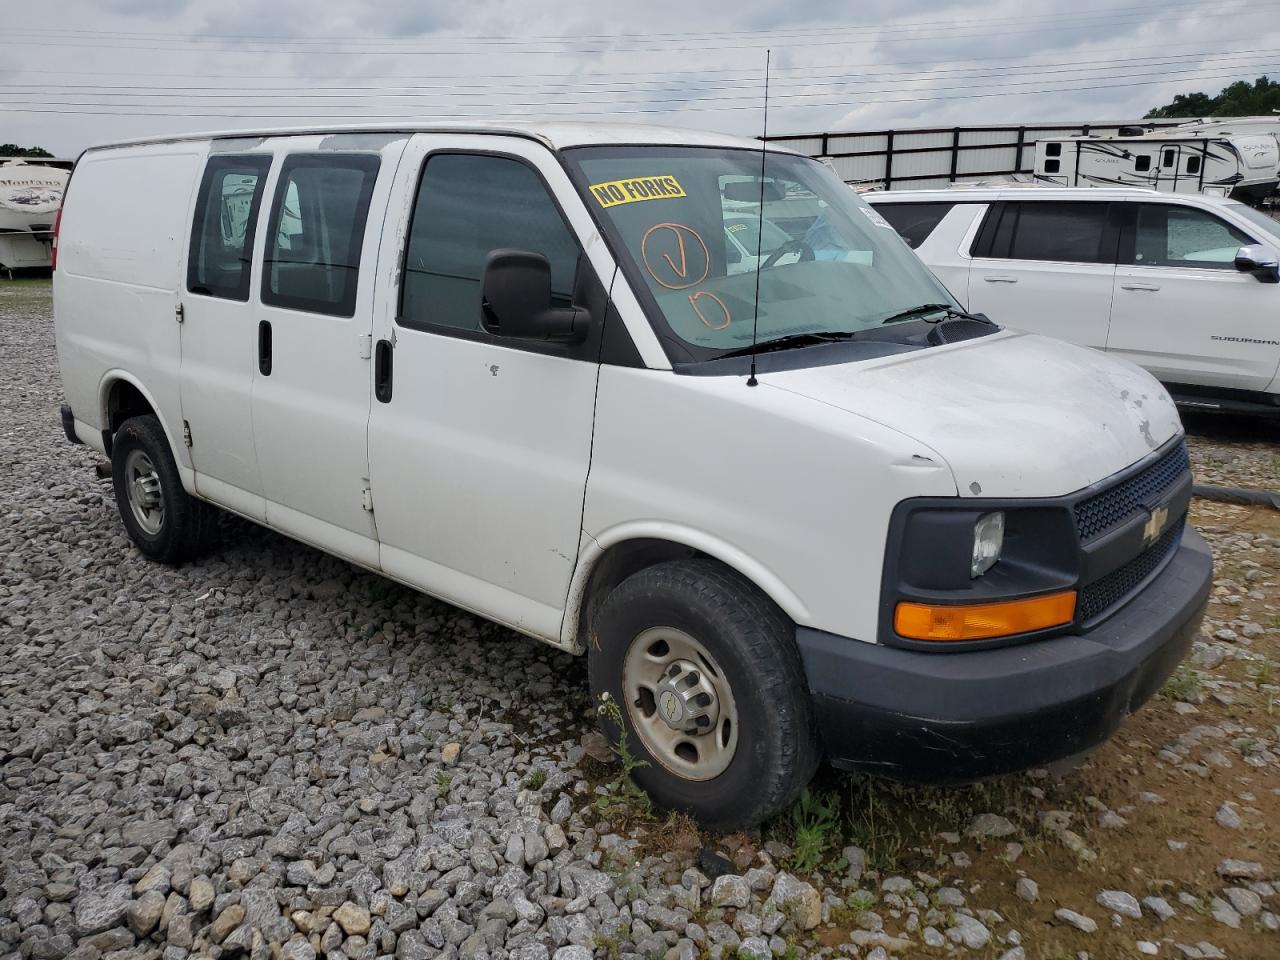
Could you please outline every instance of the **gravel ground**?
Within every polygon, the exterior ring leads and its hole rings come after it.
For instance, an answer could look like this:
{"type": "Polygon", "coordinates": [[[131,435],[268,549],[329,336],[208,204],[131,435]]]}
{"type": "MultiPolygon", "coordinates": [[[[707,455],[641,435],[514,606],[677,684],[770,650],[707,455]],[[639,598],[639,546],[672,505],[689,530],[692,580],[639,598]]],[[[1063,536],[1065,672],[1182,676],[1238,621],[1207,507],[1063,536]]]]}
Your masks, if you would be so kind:
{"type": "MultiPolygon", "coordinates": [[[[805,803],[756,834],[713,838],[631,799],[607,746],[594,734],[582,663],[251,525],[229,520],[209,557],[176,570],[147,563],[126,541],[107,482],[95,477],[93,455],[62,440],[47,284],[0,284],[0,350],[6,414],[0,436],[0,958],[376,958],[658,958],[955,956],[1031,960],[1134,956],[1264,958],[1280,951],[1280,821],[1280,512],[1200,502],[1193,512],[1220,565],[1205,631],[1190,661],[1152,703],[1080,766],[950,790],[913,788],[824,772],[805,803]]],[[[1196,473],[1204,481],[1280,488],[1279,437],[1254,425],[1192,423],[1196,473]]]]}

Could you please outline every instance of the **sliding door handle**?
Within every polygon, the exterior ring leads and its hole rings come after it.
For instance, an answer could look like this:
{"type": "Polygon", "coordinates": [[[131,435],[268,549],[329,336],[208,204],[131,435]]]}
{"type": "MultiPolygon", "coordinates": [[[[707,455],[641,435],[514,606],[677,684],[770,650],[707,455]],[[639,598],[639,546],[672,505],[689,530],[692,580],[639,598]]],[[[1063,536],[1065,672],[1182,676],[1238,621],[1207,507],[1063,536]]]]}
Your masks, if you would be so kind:
{"type": "Polygon", "coordinates": [[[258,326],[258,364],[260,372],[263,376],[270,376],[272,369],[272,328],[270,322],[266,320],[261,320],[258,326]]]}
{"type": "Polygon", "coordinates": [[[990,283],[1018,283],[1018,278],[1016,277],[1001,275],[988,275],[983,277],[983,281],[990,283]]]}
{"type": "Polygon", "coordinates": [[[1122,290],[1137,291],[1155,292],[1160,289],[1159,285],[1148,283],[1133,282],[1131,283],[1121,283],[1122,290]]]}
{"type": "Polygon", "coordinates": [[[393,375],[393,347],[391,341],[383,339],[376,343],[374,357],[374,387],[375,397],[379,402],[388,403],[392,397],[393,375]]]}

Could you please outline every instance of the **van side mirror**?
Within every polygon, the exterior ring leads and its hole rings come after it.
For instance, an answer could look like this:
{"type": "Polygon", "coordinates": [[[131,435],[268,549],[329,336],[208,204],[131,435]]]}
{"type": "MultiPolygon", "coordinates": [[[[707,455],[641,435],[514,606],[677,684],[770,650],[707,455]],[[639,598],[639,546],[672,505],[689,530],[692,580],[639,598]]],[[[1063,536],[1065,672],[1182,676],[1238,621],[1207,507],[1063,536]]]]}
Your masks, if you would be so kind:
{"type": "Polygon", "coordinates": [[[579,307],[552,307],[551,272],[547,257],[534,252],[511,249],[497,249],[489,253],[483,274],[481,292],[482,325],[487,332],[499,336],[521,339],[573,343],[585,340],[590,319],[589,312],[579,307]]]}
{"type": "Polygon", "coordinates": [[[1254,244],[1241,247],[1236,253],[1234,264],[1239,271],[1252,273],[1260,282],[1273,283],[1280,283],[1280,252],[1266,244],[1254,244]]]}

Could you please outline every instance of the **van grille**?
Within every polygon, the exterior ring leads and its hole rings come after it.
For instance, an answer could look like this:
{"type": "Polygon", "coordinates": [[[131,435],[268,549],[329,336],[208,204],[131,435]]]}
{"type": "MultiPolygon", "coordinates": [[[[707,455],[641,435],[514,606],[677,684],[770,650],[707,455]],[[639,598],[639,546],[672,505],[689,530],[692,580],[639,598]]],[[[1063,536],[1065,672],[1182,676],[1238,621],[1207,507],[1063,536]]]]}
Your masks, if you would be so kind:
{"type": "Polygon", "coordinates": [[[1104,614],[1123,601],[1157,571],[1178,546],[1186,519],[1185,515],[1180,518],[1145,551],[1124,565],[1083,588],[1080,594],[1078,616],[1085,625],[1104,614]]]}
{"type": "Polygon", "coordinates": [[[1117,527],[1143,508],[1144,504],[1156,499],[1191,469],[1185,442],[1179,442],[1177,446],[1148,467],[1108,488],[1074,505],[1075,522],[1082,542],[1088,542],[1117,527]]]}

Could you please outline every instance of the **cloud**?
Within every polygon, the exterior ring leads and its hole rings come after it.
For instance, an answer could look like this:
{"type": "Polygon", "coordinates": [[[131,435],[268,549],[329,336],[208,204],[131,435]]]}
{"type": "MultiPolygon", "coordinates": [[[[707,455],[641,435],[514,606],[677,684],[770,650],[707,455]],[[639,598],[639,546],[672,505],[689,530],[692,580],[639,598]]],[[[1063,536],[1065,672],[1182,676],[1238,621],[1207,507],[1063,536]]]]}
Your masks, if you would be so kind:
{"type": "Polygon", "coordinates": [[[552,116],[665,123],[751,134],[759,132],[764,50],[774,50],[770,129],[777,133],[1024,121],[1135,119],[1180,91],[1211,90],[1280,65],[1280,26],[1250,15],[1245,0],[1174,0],[1146,10],[1130,0],[1112,0],[1080,10],[1045,0],[1000,0],[980,6],[948,0],[871,0],[856,7],[834,0],[741,0],[693,5],[684,0],[654,0],[641,6],[616,0],[479,0],[466,4],[425,4],[418,0],[349,0],[342,4],[279,0],[268,5],[248,0],[65,0],[59,28],[33,22],[13,28],[39,43],[6,47],[12,58],[0,78],[8,134],[71,155],[90,142],[178,131],[388,118],[552,116]]]}

